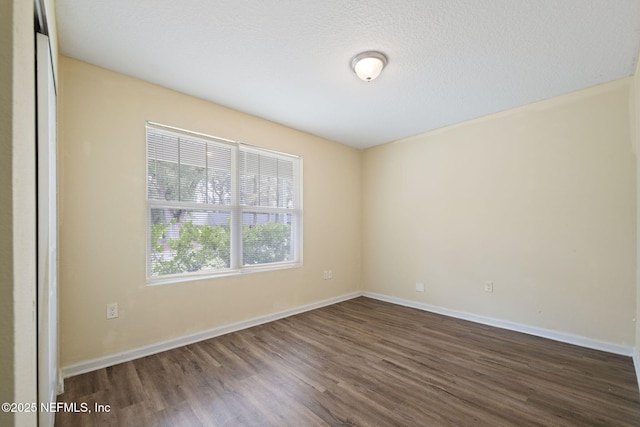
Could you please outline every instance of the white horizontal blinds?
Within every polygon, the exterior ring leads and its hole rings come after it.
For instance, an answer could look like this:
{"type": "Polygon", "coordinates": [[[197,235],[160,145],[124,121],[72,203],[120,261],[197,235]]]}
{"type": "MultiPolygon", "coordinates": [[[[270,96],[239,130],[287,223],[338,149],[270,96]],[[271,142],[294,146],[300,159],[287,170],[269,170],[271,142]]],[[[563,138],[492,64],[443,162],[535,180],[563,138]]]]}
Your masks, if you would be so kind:
{"type": "Polygon", "coordinates": [[[147,136],[148,162],[148,198],[152,200],[164,200],[171,201],[178,200],[179,196],[179,151],[178,138],[176,135],[161,133],[152,129],[147,129],[147,136]]]}
{"type": "Polygon", "coordinates": [[[294,261],[296,250],[295,245],[296,219],[299,212],[291,212],[297,207],[295,179],[295,163],[298,159],[281,156],[271,152],[254,149],[245,149],[241,147],[239,155],[240,203],[244,206],[242,210],[242,263],[246,266],[281,262],[294,261]]]}
{"type": "Polygon", "coordinates": [[[291,209],[298,208],[298,204],[295,196],[297,191],[294,179],[294,162],[278,159],[278,207],[291,209]]]}
{"type": "Polygon", "coordinates": [[[207,202],[211,204],[232,205],[232,174],[231,167],[232,153],[235,153],[232,147],[209,144],[207,146],[207,202]]]}
{"type": "Polygon", "coordinates": [[[147,133],[148,149],[148,198],[154,200],[162,200],[195,203],[231,205],[231,157],[233,147],[226,145],[182,136],[149,128],[147,133]]]}
{"type": "Polygon", "coordinates": [[[179,200],[183,202],[202,203],[207,203],[207,142],[182,137],[178,139],[179,153],[179,200]]]}
{"type": "Polygon", "coordinates": [[[268,152],[258,153],[241,149],[240,154],[240,205],[296,209],[294,174],[294,163],[299,159],[291,158],[284,158],[268,152]]]}
{"type": "Polygon", "coordinates": [[[201,273],[230,268],[231,238],[230,229],[233,212],[231,208],[232,175],[231,162],[234,146],[188,135],[147,127],[149,224],[150,246],[148,263],[149,275],[153,277],[197,272],[201,273]]]}
{"type": "Polygon", "coordinates": [[[247,206],[257,206],[259,203],[259,193],[260,189],[259,182],[259,172],[260,168],[259,161],[260,158],[258,154],[244,151],[240,151],[239,155],[240,195],[240,204],[247,206]]]}

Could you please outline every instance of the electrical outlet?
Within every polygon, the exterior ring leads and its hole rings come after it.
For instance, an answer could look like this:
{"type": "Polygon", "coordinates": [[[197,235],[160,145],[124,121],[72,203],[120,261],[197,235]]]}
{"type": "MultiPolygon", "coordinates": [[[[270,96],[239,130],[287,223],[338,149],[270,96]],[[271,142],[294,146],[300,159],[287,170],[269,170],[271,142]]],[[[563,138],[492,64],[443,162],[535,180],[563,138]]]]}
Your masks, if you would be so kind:
{"type": "Polygon", "coordinates": [[[485,282],[484,289],[485,292],[491,293],[494,291],[493,286],[493,282],[489,281],[487,282],[485,282]]]}
{"type": "Polygon", "coordinates": [[[424,283],[418,282],[416,282],[415,286],[415,290],[418,292],[423,292],[425,291],[425,287],[424,283]]]}
{"type": "Polygon", "coordinates": [[[109,319],[113,319],[118,318],[118,304],[116,303],[106,304],[106,318],[109,319]]]}
{"type": "Polygon", "coordinates": [[[325,270],[323,274],[324,280],[329,280],[333,278],[332,270],[325,270]]]}

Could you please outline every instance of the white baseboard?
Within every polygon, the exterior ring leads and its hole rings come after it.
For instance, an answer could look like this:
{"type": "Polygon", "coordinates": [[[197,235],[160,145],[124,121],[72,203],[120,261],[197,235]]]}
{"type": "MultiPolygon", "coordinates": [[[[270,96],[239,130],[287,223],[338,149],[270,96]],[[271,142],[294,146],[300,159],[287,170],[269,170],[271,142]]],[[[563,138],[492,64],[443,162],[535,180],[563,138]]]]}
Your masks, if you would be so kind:
{"type": "Polygon", "coordinates": [[[634,351],[633,354],[633,359],[636,375],[639,388],[640,388],[640,345],[636,344],[638,345],[634,351]]]}
{"type": "Polygon", "coordinates": [[[57,380],[57,385],[56,390],[58,395],[63,394],[64,392],[64,380],[63,373],[61,369],[58,369],[56,374],[57,380]]]}
{"type": "MultiPolygon", "coordinates": [[[[580,346],[626,356],[635,356],[634,348],[617,344],[595,340],[581,336],[561,332],[512,322],[444,308],[423,303],[385,295],[371,292],[364,292],[363,296],[379,300],[448,316],[487,325],[550,339],[580,346]]],[[[638,361],[634,359],[637,371],[639,368],[638,361]]]]}
{"type": "Polygon", "coordinates": [[[147,356],[208,339],[255,326],[312,310],[362,296],[362,291],[350,293],[278,312],[210,329],[141,347],[69,365],[62,368],[62,376],[66,378],[147,356]]]}

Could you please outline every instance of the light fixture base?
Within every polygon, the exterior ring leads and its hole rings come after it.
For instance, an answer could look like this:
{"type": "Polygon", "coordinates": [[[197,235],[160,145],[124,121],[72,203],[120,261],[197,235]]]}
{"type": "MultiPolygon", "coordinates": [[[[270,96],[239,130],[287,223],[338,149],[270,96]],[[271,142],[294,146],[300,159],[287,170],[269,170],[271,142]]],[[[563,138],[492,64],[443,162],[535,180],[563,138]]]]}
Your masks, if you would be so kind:
{"type": "Polygon", "coordinates": [[[370,82],[379,76],[379,75],[388,62],[387,56],[378,51],[367,51],[359,54],[354,57],[351,62],[351,67],[358,77],[364,81],[370,82]]]}

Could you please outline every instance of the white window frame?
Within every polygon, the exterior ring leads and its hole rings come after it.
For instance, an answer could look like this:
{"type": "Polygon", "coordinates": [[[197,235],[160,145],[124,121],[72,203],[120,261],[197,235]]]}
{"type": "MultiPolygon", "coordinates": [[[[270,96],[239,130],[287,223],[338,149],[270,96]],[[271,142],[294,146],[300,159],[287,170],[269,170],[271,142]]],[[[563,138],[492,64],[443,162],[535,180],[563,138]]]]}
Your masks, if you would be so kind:
{"type": "Polygon", "coordinates": [[[303,249],[302,170],[302,157],[226,139],[147,121],[145,128],[145,136],[146,148],[145,157],[146,229],[147,238],[146,253],[146,280],[148,285],[152,285],[204,279],[258,272],[301,267],[303,260],[303,249]],[[150,198],[148,181],[149,147],[149,129],[166,134],[193,139],[216,145],[223,145],[231,148],[231,205],[223,205],[193,202],[164,201],[150,198]],[[166,208],[168,207],[181,207],[187,209],[228,211],[231,217],[230,234],[231,238],[230,259],[230,267],[225,269],[182,273],[153,276],[151,256],[151,208],[166,208]],[[240,170],[239,161],[241,152],[248,152],[286,160],[293,160],[294,202],[294,207],[288,208],[240,205],[240,170]],[[293,239],[291,243],[294,247],[292,251],[294,260],[243,266],[242,237],[243,224],[242,220],[244,212],[275,213],[293,215],[293,239]]]}

